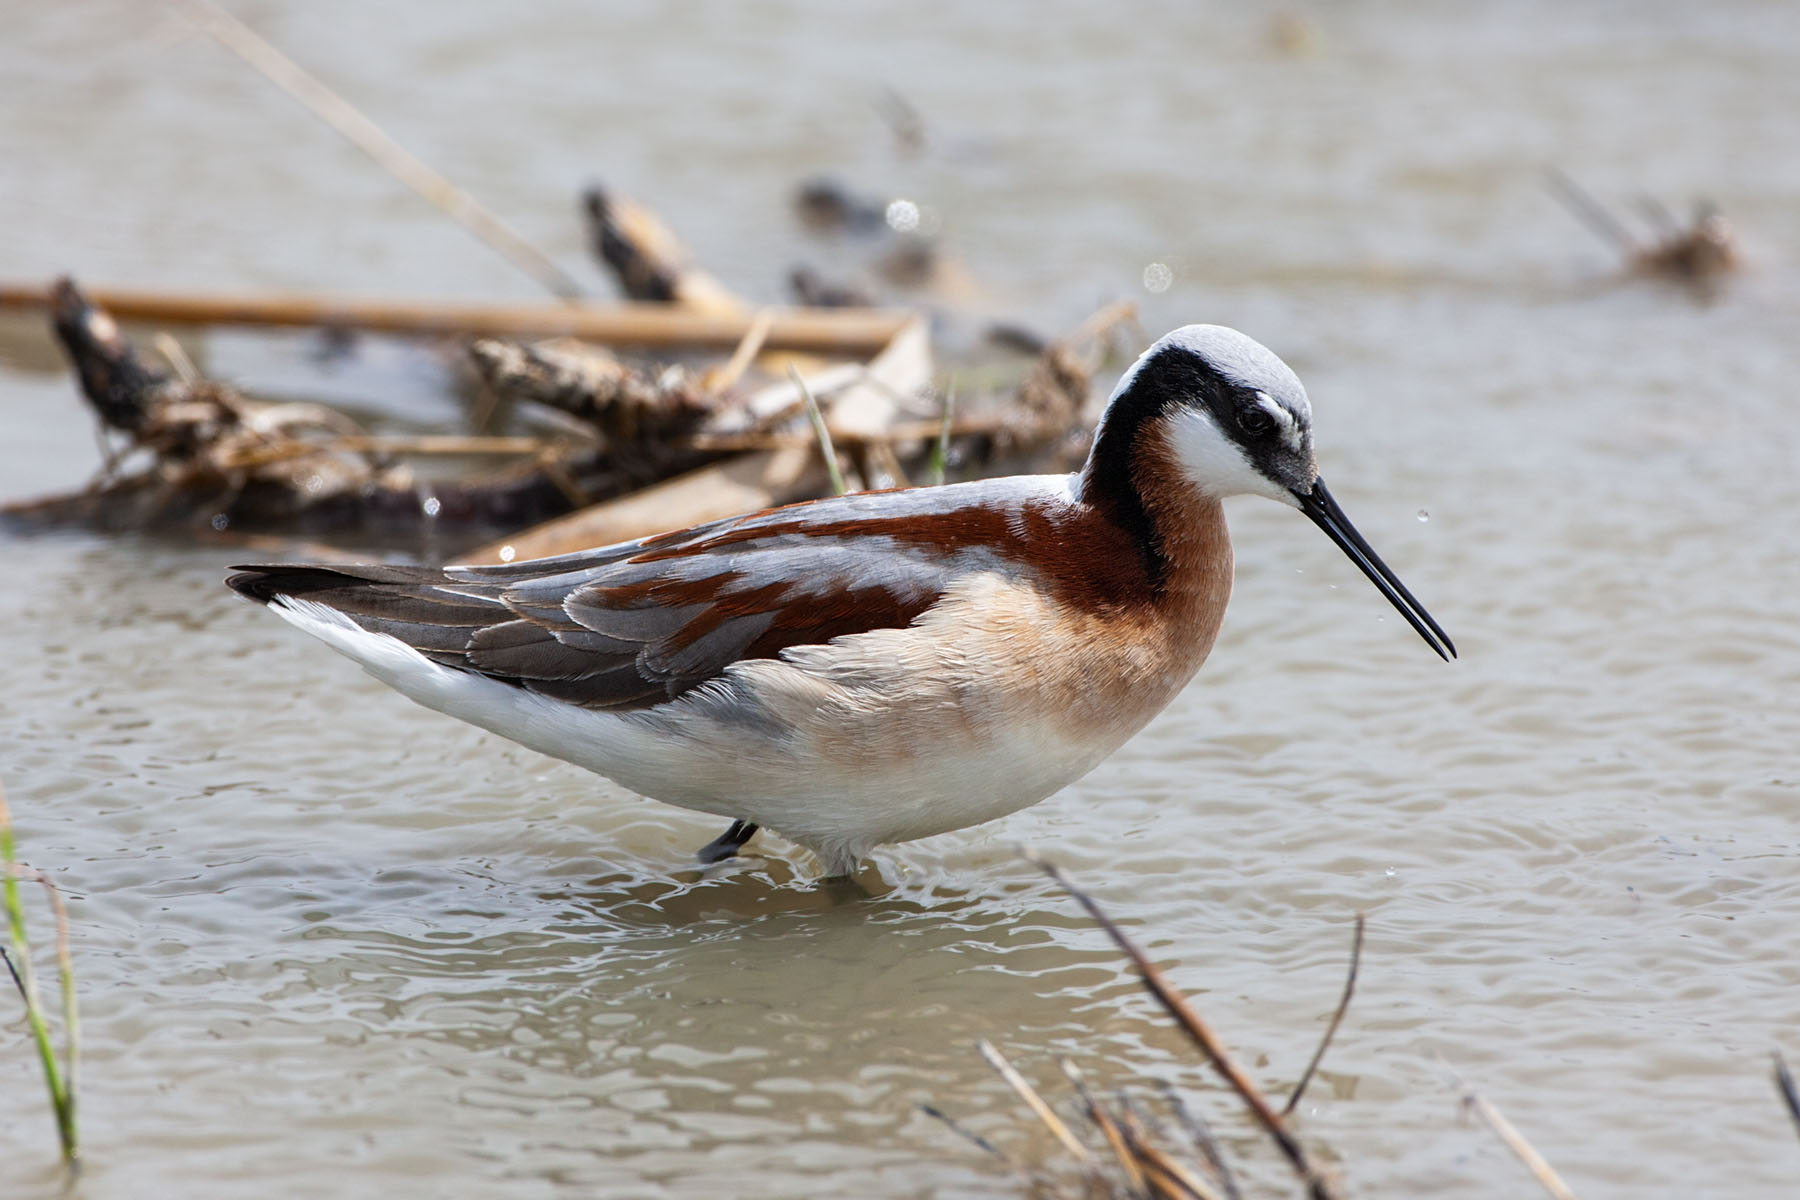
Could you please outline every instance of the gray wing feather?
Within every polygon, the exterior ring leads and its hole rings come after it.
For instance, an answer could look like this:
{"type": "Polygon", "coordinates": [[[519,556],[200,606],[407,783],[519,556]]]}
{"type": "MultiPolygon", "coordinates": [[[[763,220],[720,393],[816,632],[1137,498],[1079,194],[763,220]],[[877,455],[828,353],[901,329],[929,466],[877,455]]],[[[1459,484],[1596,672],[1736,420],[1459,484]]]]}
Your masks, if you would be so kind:
{"type": "Polygon", "coordinates": [[[904,626],[937,600],[956,573],[989,565],[988,552],[976,548],[953,552],[915,540],[904,546],[879,533],[880,519],[928,519],[969,503],[1010,507],[1047,493],[1041,483],[1013,480],[822,501],[698,526],[684,531],[552,558],[492,566],[263,566],[239,568],[227,583],[255,600],[297,595],[333,607],[367,629],[395,637],[440,663],[480,673],[549,697],[586,706],[627,709],[654,706],[719,675],[733,662],[873,628],[904,626]],[[832,536],[827,528],[845,521],[856,527],[850,536],[832,536]]]}

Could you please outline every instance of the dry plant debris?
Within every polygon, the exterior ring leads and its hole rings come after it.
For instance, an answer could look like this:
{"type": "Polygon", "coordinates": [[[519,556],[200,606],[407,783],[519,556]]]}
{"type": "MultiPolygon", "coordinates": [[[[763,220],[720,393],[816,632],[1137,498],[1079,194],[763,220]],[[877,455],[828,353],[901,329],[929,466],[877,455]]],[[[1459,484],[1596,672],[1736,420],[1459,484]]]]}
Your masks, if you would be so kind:
{"type": "MultiPolygon", "coordinates": [[[[1154,1200],[1235,1200],[1241,1194],[1235,1175],[1209,1129],[1186,1109],[1172,1089],[1165,1086],[1166,1109],[1189,1134],[1199,1161],[1188,1163],[1170,1147],[1167,1128],[1124,1093],[1110,1101],[1096,1095],[1072,1061],[1058,1063],[1076,1094],[1080,1111],[1095,1147],[1082,1140],[996,1048],[984,1041],[980,1052],[1071,1156],[1074,1171],[1021,1165],[935,1108],[926,1110],[1024,1175],[1031,1195],[1042,1197],[1115,1197],[1154,1200]]],[[[1146,989],[1225,1081],[1313,1200],[1337,1200],[1338,1184],[1316,1161],[1304,1143],[1288,1128],[1284,1117],[1298,1102],[1336,1032],[1353,991],[1363,943],[1363,920],[1358,916],[1347,982],[1340,1002],[1285,1111],[1278,1111],[1199,1013],[1087,892],[1070,883],[1054,863],[1026,854],[1078,902],[1130,960],[1146,989]]]]}
{"type": "Polygon", "coordinates": [[[1547,178],[1552,192],[1589,231],[1621,252],[1627,273],[1683,284],[1704,293],[1744,264],[1733,225],[1715,203],[1703,200],[1696,203],[1690,220],[1684,225],[1665,205],[1651,197],[1642,197],[1637,205],[1650,233],[1647,240],[1632,232],[1623,220],[1562,171],[1551,171],[1547,178]]]}
{"type": "Polygon", "coordinates": [[[88,302],[72,281],[63,278],[53,288],[52,324],[103,427],[126,436],[124,450],[109,454],[102,473],[87,493],[135,511],[136,523],[189,519],[280,519],[374,489],[411,489],[407,471],[371,453],[343,450],[341,441],[362,436],[361,428],[341,414],[321,406],[259,404],[225,385],[197,378],[184,378],[149,364],[123,335],[111,317],[88,302]]]}

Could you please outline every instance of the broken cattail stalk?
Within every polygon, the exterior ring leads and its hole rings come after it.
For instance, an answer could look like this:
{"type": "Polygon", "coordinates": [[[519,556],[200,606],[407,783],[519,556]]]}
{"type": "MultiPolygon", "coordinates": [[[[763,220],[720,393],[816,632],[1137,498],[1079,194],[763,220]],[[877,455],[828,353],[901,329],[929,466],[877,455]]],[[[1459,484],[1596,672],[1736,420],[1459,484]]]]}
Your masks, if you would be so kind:
{"type": "MultiPolygon", "coordinates": [[[[121,320],[178,325],[236,325],[314,327],[431,336],[574,337],[610,345],[728,349],[740,345],[762,314],[699,313],[668,304],[510,304],[344,297],[297,293],[275,294],[195,293],[144,289],[84,288],[89,300],[121,320]]],[[[911,313],[868,309],[771,309],[764,349],[799,350],[863,357],[880,352],[913,318],[911,313]]],[[[41,284],[0,284],[0,310],[49,308],[52,289],[41,284]]]]}

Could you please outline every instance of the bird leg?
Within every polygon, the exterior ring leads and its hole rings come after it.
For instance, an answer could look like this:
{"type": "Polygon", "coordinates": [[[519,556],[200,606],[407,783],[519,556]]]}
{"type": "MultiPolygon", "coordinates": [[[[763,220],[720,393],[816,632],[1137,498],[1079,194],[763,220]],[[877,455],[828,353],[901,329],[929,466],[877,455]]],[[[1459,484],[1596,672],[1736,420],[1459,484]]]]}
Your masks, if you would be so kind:
{"type": "Polygon", "coordinates": [[[743,820],[734,820],[729,828],[721,835],[701,848],[696,855],[701,864],[710,865],[736,856],[741,848],[760,830],[758,825],[743,820]]]}

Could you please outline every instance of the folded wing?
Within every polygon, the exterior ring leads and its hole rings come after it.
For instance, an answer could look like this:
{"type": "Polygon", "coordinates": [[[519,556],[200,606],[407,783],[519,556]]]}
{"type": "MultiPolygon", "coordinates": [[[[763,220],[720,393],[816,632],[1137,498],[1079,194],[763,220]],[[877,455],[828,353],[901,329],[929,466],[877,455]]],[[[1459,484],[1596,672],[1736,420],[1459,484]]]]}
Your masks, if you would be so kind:
{"type": "Polygon", "coordinates": [[[661,704],[719,675],[734,661],[774,657],[784,649],[880,628],[904,628],[942,596],[956,572],[980,566],[988,550],[957,543],[955,522],[968,517],[930,505],[897,513],[891,494],[876,517],[851,497],[738,518],[588,552],[503,566],[279,565],[240,567],[227,581],[236,591],[267,604],[286,596],[327,605],[370,632],[390,635],[443,665],[476,672],[563,701],[596,708],[635,709],[661,704]]]}

